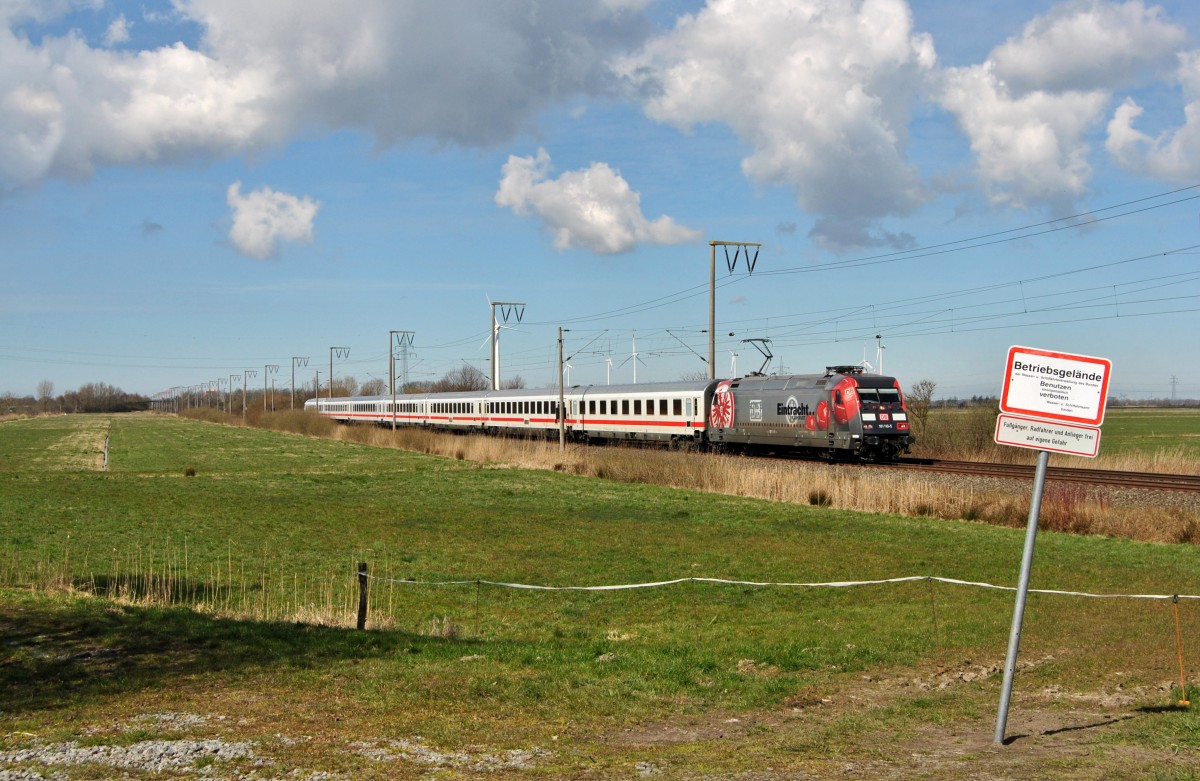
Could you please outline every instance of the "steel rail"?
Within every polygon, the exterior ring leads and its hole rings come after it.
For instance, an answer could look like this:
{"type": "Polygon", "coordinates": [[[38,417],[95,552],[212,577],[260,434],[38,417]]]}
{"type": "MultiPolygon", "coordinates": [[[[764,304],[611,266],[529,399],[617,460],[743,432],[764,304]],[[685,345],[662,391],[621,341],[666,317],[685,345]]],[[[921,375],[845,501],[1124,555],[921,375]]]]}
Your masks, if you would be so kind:
{"type": "MultiPolygon", "coordinates": [[[[1200,492],[1200,476],[1063,467],[1049,467],[1046,479],[1051,482],[1097,485],[1119,488],[1130,488],[1192,492],[1200,492]]],[[[898,469],[988,477],[1002,479],[1033,480],[1034,469],[1033,465],[1016,465],[930,459],[902,459],[890,464],[875,465],[898,469]]]]}

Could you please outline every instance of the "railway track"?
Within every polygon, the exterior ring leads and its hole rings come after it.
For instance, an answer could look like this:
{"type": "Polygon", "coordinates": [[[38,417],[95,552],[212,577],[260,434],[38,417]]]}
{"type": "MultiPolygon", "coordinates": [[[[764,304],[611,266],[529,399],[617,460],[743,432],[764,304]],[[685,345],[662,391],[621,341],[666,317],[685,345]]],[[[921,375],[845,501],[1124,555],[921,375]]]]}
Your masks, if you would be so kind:
{"type": "MultiPolygon", "coordinates": [[[[1119,471],[1096,469],[1049,467],[1046,478],[1048,482],[1071,483],[1151,490],[1167,490],[1200,493],[1200,476],[1119,471]]],[[[885,468],[1010,479],[1033,480],[1035,470],[1034,466],[997,464],[929,459],[900,459],[885,468]]]]}

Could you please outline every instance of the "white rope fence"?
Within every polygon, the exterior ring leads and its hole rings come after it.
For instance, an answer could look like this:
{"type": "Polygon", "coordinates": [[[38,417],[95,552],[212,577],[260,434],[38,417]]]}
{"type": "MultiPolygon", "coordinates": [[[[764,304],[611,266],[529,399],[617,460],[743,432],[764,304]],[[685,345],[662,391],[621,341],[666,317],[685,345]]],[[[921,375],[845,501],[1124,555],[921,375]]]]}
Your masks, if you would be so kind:
{"type": "MultiPolygon", "coordinates": [[[[747,581],[701,577],[689,577],[644,583],[589,586],[554,586],[511,583],[479,579],[436,581],[388,578],[359,573],[372,580],[410,586],[440,586],[485,585],[503,588],[543,591],[574,591],[597,592],[666,587],[690,582],[765,588],[769,587],[790,588],[845,588],[915,582],[936,582],[955,585],[1006,591],[1017,591],[1016,587],[934,576],[908,576],[878,580],[819,582],[804,583],[747,581]]],[[[1102,599],[1176,600],[1181,599],[1200,600],[1200,595],[1169,594],[1105,594],[1049,589],[1029,589],[1029,593],[1102,599]]]]}

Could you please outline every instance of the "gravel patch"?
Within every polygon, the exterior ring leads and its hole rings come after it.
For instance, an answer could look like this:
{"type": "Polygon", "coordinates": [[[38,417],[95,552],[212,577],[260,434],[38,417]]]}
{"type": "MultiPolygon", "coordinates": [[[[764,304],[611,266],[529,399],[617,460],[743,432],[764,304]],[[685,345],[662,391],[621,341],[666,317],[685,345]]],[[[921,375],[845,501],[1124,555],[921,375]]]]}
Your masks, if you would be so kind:
{"type": "Polygon", "coordinates": [[[511,770],[523,770],[533,768],[539,758],[550,756],[550,752],[539,748],[510,750],[495,754],[482,753],[474,754],[463,751],[439,751],[428,746],[419,737],[411,740],[404,739],[392,740],[382,745],[364,742],[353,745],[360,755],[376,761],[387,762],[399,760],[442,768],[449,768],[481,772],[493,772],[511,770]]]}
{"type": "Polygon", "coordinates": [[[142,741],[129,746],[112,746],[108,745],[82,746],[75,742],[54,744],[0,753],[0,764],[21,765],[30,763],[49,766],[61,765],[70,766],[92,764],[124,769],[154,772],[176,771],[195,767],[198,762],[206,763],[256,758],[251,742],[229,742],[213,740],[154,740],[142,741]]]}
{"type": "MultiPolygon", "coordinates": [[[[24,748],[0,752],[0,781],[69,781],[72,775],[64,769],[74,767],[113,768],[124,778],[140,778],[142,773],[203,781],[345,781],[342,774],[298,768],[285,771],[279,776],[270,776],[266,768],[277,765],[269,755],[270,744],[292,745],[310,740],[307,736],[296,738],[278,735],[264,745],[256,741],[228,741],[214,738],[141,740],[131,745],[82,745],[78,742],[38,743],[24,748]]],[[[375,762],[404,762],[440,770],[491,773],[531,769],[552,752],[539,748],[498,751],[468,750],[442,751],[427,745],[421,737],[409,739],[379,740],[349,744],[349,751],[375,762]]],[[[144,714],[114,728],[86,730],[89,735],[154,728],[184,733],[225,721],[227,717],[178,712],[144,714]]]]}

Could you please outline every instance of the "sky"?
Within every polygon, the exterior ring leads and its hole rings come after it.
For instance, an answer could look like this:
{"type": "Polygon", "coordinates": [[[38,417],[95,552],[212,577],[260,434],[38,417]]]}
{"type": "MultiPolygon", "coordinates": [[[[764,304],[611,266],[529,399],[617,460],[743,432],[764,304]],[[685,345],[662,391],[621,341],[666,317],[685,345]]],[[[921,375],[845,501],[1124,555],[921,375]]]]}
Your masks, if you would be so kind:
{"type": "Polygon", "coordinates": [[[432,380],[467,363],[488,373],[492,301],[499,311],[500,377],[540,388],[557,384],[557,329],[562,327],[570,384],[673,381],[706,372],[710,252],[716,255],[716,376],[764,369],[797,374],[863,361],[909,385],[932,379],[938,398],[998,394],[1011,344],[1107,358],[1113,362],[1109,398],[1200,398],[1200,6],[1193,1],[729,0],[308,0],[0,0],[0,394],[32,395],[47,380],[57,394],[96,381],[148,396],[178,386],[287,386],[338,377],[387,380],[390,331],[413,331],[406,353],[408,380],[432,380]]]}

